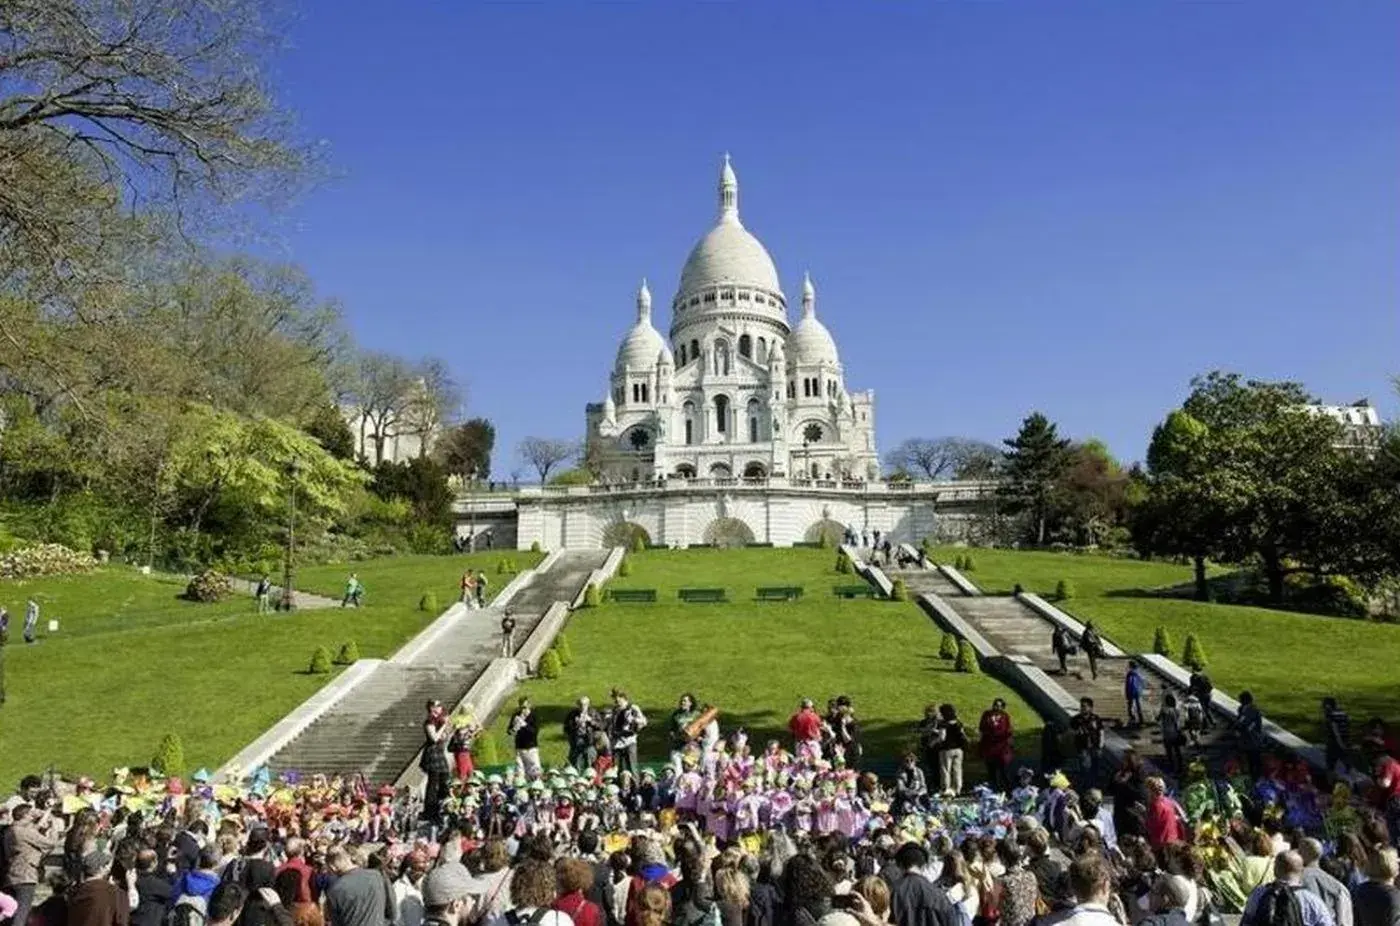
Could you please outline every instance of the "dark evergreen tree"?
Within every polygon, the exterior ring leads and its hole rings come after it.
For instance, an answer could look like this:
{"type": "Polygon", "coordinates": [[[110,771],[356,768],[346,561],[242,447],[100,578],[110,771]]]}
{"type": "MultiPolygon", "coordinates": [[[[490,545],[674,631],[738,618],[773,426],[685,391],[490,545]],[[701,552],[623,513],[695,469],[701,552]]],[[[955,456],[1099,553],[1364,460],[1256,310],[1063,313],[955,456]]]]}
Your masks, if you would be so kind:
{"type": "Polygon", "coordinates": [[[1058,436],[1056,425],[1038,411],[1024,419],[1017,436],[1004,441],[1002,476],[1005,482],[999,492],[1004,501],[1004,510],[1009,514],[1023,514],[1027,516],[1031,536],[1036,544],[1044,544],[1048,517],[1056,484],[1068,465],[1070,440],[1058,436]]]}

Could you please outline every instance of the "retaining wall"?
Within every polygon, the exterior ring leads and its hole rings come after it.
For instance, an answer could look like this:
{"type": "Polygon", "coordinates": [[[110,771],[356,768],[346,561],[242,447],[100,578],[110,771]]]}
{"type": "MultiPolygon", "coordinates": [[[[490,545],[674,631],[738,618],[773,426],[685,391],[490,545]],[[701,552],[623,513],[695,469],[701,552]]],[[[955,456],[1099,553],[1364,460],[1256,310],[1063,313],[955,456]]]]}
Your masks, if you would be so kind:
{"type": "Polygon", "coordinates": [[[536,671],[542,656],[549,649],[558,633],[566,622],[571,610],[567,602],[557,600],[546,610],[522,645],[517,648],[514,661],[521,665],[518,675],[522,677],[536,671]]]}
{"type": "Polygon", "coordinates": [[[575,610],[582,607],[587,588],[591,584],[598,588],[601,594],[603,584],[615,575],[626,553],[625,548],[618,546],[612,548],[602,566],[592,571],[583,585],[568,606],[575,610]]]}

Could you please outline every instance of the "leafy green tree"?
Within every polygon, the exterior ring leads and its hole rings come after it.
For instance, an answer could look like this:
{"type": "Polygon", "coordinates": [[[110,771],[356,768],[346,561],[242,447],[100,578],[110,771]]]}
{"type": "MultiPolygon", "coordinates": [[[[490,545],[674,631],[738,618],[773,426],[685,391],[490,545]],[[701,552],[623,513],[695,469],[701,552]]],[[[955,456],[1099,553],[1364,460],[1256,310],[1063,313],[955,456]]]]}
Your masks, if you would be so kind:
{"type": "Polygon", "coordinates": [[[592,484],[594,479],[587,469],[580,467],[567,469],[558,472],[548,480],[548,485],[561,486],[583,486],[592,484]]]}
{"type": "Polygon", "coordinates": [[[353,461],[355,457],[355,442],[354,435],[344,417],[335,405],[328,403],[317,409],[305,427],[306,432],[320,443],[323,448],[335,458],[347,461],[353,461]]]}
{"type": "Polygon", "coordinates": [[[479,417],[468,420],[446,430],[439,438],[435,446],[435,454],[449,471],[466,479],[486,480],[490,478],[491,460],[496,434],[495,427],[488,419],[479,417]]]}
{"type": "Polygon", "coordinates": [[[448,483],[446,470],[432,458],[416,457],[404,462],[383,461],[374,467],[371,490],[383,499],[401,499],[411,504],[414,518],[421,523],[442,527],[450,526],[454,519],[452,507],[455,495],[448,483]]]}
{"type": "Polygon", "coordinates": [[[1045,544],[1055,484],[1067,467],[1069,440],[1060,438],[1055,425],[1038,411],[1025,418],[1017,435],[1004,441],[1002,472],[1004,485],[998,490],[1007,514],[1023,514],[1027,517],[1032,540],[1039,545],[1045,544]]]}
{"type": "Polygon", "coordinates": [[[1123,525],[1127,518],[1129,478],[1101,441],[1090,440],[1071,445],[1067,451],[1064,468],[1054,483],[1051,502],[1051,534],[1077,546],[1103,545],[1110,537],[1111,532],[1123,525]]]}

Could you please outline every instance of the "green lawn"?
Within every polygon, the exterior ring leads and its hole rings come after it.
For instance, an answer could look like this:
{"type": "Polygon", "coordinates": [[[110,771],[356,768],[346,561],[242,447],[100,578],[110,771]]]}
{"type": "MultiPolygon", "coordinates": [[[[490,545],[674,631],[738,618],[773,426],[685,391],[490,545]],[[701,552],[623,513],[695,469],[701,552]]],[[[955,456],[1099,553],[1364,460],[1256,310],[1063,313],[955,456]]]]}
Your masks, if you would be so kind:
{"type": "Polygon", "coordinates": [[[1166,626],[1179,653],[1187,632],[1195,632],[1203,644],[1214,684],[1232,694],[1251,689],[1266,714],[1300,735],[1315,739],[1321,736],[1319,700],[1326,695],[1338,696],[1357,724],[1376,715],[1397,722],[1397,693],[1400,687],[1400,626],[1146,595],[1142,592],[1191,582],[1191,567],[1088,555],[1021,551],[948,549],[935,551],[935,559],[951,562],[955,554],[972,554],[976,568],[967,575],[985,591],[1006,593],[1019,581],[1028,591],[1050,596],[1061,578],[1074,585],[1074,598],[1059,605],[1080,619],[1092,619],[1115,641],[1130,650],[1150,650],[1156,626],[1166,626]]]}
{"type": "MultiPolygon", "coordinates": [[[[994,697],[1007,698],[1026,754],[1036,749],[1040,722],[1032,710],[1000,683],[987,676],[958,674],[936,656],[941,633],[915,603],[835,599],[831,587],[860,581],[835,572],[833,551],[758,549],[659,551],[631,554],[632,575],[609,583],[613,588],[657,588],[658,604],[609,604],[575,613],[566,631],[576,660],[557,681],[531,680],[525,687],[542,715],[542,749],[548,763],[565,760],[561,721],[578,695],[587,693],[600,705],[614,685],[624,687],[652,720],[641,742],[644,759],[664,757],[666,720],[680,693],[688,691],[720,708],[722,729],[745,726],[758,750],[771,737],[787,740],[786,723],[801,697],[813,697],[820,704],[841,693],[852,697],[863,725],[868,755],[889,760],[910,743],[911,729],[926,703],[950,701],[972,726],[994,697]],[[676,601],[675,590],[682,587],[726,587],[732,603],[683,605],[676,601]],[[800,602],[756,603],[752,599],[759,585],[802,585],[807,596],[800,602]]],[[[968,777],[980,775],[980,763],[968,761],[968,777]]],[[[504,746],[504,716],[495,725],[504,746]]]]}
{"type": "MultiPolygon", "coordinates": [[[[178,599],[184,582],[113,567],[88,576],[0,582],[0,601],[12,610],[12,642],[6,653],[8,701],[0,710],[0,787],[7,787],[22,774],[55,765],[62,772],[105,776],[112,766],[146,764],[164,732],[176,732],[182,737],[189,767],[216,766],[325,684],[329,677],[304,674],[314,648],[354,640],[364,658],[388,656],[436,616],[416,610],[422,591],[433,590],[444,608],[456,598],[460,574],[467,564],[487,570],[493,595],[510,579],[493,571],[500,554],[482,553],[471,556],[389,558],[353,564],[369,590],[365,608],[300,611],[289,615],[255,615],[249,596],[217,604],[195,604],[178,599]],[[42,605],[41,642],[31,647],[19,642],[24,602],[31,595],[42,605]],[[58,635],[43,634],[49,617],[61,620],[58,635]]],[[[349,566],[307,568],[299,574],[298,585],[339,597],[349,566]]],[[[522,569],[539,557],[513,554],[522,569]]]]}

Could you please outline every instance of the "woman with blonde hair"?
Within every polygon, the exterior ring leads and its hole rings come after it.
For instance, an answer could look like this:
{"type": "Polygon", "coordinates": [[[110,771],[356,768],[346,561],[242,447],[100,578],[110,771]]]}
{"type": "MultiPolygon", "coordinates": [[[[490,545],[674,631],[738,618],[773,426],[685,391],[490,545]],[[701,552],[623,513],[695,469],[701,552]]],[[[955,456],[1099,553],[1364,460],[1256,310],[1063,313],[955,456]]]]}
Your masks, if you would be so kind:
{"type": "Polygon", "coordinates": [[[658,884],[648,884],[640,891],[636,908],[637,916],[636,926],[667,926],[671,913],[670,893],[658,884]]]}
{"type": "MultiPolygon", "coordinates": [[[[737,861],[733,867],[725,866],[718,866],[714,869],[713,878],[714,895],[720,911],[722,926],[743,926],[750,903],[750,887],[748,877],[738,868],[737,861]]],[[[722,857],[718,861],[724,861],[722,857]]]]}

